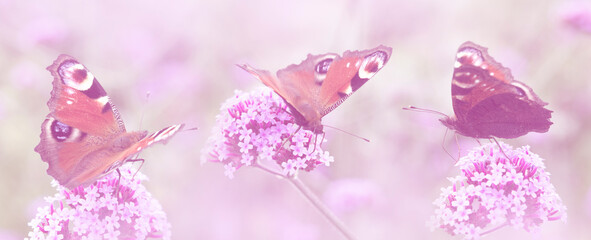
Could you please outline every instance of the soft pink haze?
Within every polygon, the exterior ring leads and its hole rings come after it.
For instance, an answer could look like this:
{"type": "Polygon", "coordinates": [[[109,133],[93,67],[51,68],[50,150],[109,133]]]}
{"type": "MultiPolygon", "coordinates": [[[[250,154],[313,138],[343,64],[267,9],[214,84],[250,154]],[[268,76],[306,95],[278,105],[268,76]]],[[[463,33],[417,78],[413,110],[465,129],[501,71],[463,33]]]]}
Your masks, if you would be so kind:
{"type": "MultiPolygon", "coordinates": [[[[36,219],[37,208],[50,206],[43,198],[57,194],[46,165],[33,149],[39,143],[40,127],[48,111],[52,77],[45,69],[60,53],[71,55],[87,67],[100,82],[119,111],[128,131],[141,130],[155,131],[179,122],[198,130],[180,132],[165,145],[151,146],[137,157],[145,160],[140,172],[151,180],[140,185],[161,208],[157,212],[165,214],[162,222],[170,223],[170,239],[343,239],[342,235],[290,182],[256,168],[244,166],[249,162],[242,157],[201,164],[203,152],[208,152],[212,137],[219,143],[227,136],[211,134],[230,113],[220,111],[226,101],[241,102],[244,96],[270,99],[281,108],[285,108],[279,97],[270,93],[263,84],[235,64],[249,64],[273,72],[304,60],[308,54],[342,53],[348,50],[370,49],[382,44],[393,48],[392,56],[384,68],[337,108],[321,119],[323,123],[369,139],[369,143],[328,127],[324,139],[319,135],[314,153],[302,148],[289,148],[290,153],[321,154],[321,162],[306,162],[306,167],[314,166],[313,171],[305,171],[302,163],[266,161],[278,171],[297,172],[297,178],[319,197],[357,239],[462,239],[464,234],[451,235],[440,227],[429,228],[426,224],[441,206],[432,204],[458,175],[466,183],[463,161],[459,167],[443,148],[454,156],[475,161],[473,150],[490,147],[488,139],[477,141],[448,132],[435,115],[405,111],[400,108],[410,105],[433,109],[452,116],[451,82],[457,48],[465,41],[472,41],[488,48],[489,53],[511,70],[516,79],[530,86],[552,112],[552,125],[547,133],[531,133],[515,139],[498,139],[513,147],[506,155],[531,153],[528,160],[543,159],[543,168],[536,164],[537,172],[551,176],[544,186],[554,186],[552,192],[566,209],[567,221],[550,221],[552,214],[535,226],[504,227],[485,235],[481,239],[590,239],[591,177],[591,109],[588,96],[591,92],[589,12],[584,1],[511,1],[389,1],[385,0],[315,1],[222,0],[218,1],[26,1],[0,0],[0,174],[0,237],[24,239],[35,228],[27,224],[36,219]]],[[[258,135],[246,128],[236,132],[231,143],[242,146],[227,152],[261,158],[261,154],[275,155],[258,135]]],[[[507,206],[505,218],[529,211],[518,204],[507,206]]],[[[282,128],[282,136],[298,128],[286,119],[275,127],[282,128]]],[[[312,137],[301,130],[293,140],[304,142],[312,137]]],[[[269,116],[244,115],[252,120],[269,116]]],[[[53,213],[61,211],[61,205],[54,204],[53,213]]],[[[44,216],[53,215],[49,207],[44,216]]],[[[134,169],[140,164],[127,164],[134,169]]]]}

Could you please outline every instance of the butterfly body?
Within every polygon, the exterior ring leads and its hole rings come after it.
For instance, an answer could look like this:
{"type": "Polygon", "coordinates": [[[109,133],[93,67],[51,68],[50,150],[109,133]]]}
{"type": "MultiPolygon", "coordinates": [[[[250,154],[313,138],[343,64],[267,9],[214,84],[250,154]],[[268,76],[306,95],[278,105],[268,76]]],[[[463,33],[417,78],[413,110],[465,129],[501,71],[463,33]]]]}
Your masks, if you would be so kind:
{"type": "Polygon", "coordinates": [[[354,92],[378,72],[388,61],[392,52],[391,48],[384,46],[380,46],[373,49],[360,51],[347,51],[340,56],[332,53],[317,55],[309,55],[301,64],[293,64],[279,71],[274,75],[268,71],[256,69],[248,65],[239,66],[256,77],[267,86],[272,89],[285,100],[297,124],[316,133],[321,133],[323,129],[321,122],[321,118],[336,108],[354,92]]]}
{"type": "Polygon", "coordinates": [[[56,179],[63,186],[72,189],[78,186],[87,186],[124,163],[140,151],[154,143],[165,141],[172,136],[182,128],[183,124],[170,126],[150,135],[145,131],[127,132],[118,112],[103,88],[89,71],[75,59],[66,55],[60,55],[48,69],[54,77],[52,94],[48,104],[50,111],[41,127],[40,143],[34,148],[41,156],[42,160],[49,164],[47,173],[56,179]]]}
{"type": "Polygon", "coordinates": [[[466,42],[460,46],[456,58],[452,82],[452,100],[455,116],[439,119],[445,126],[465,136],[477,138],[489,138],[493,137],[508,138],[515,138],[531,132],[546,132],[552,123],[550,119],[552,111],[544,108],[547,104],[538,97],[531,88],[521,82],[514,80],[509,69],[504,67],[487,54],[487,49],[470,42],[466,42]]]}

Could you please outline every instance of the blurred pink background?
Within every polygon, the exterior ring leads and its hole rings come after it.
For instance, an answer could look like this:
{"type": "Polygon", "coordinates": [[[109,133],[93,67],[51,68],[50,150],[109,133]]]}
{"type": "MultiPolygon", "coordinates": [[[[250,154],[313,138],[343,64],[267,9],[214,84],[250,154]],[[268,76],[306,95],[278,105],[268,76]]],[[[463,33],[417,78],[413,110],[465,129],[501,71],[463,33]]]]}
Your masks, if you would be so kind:
{"type": "MultiPolygon", "coordinates": [[[[450,239],[442,230],[431,231],[424,225],[434,211],[433,201],[439,196],[440,188],[449,184],[446,178],[460,174],[441,146],[445,130],[435,115],[402,111],[402,107],[412,104],[452,114],[450,88],[455,52],[461,43],[470,40],[489,48],[489,53],[512,70],[515,78],[528,84],[553,110],[553,125],[546,134],[531,133],[523,137],[506,141],[514,146],[531,145],[531,150],[544,158],[553,183],[568,209],[568,222],[545,222],[540,233],[532,234],[506,227],[492,234],[485,239],[589,239],[591,218],[591,118],[590,96],[591,92],[591,8],[589,4],[569,1],[497,1],[493,3],[436,1],[303,1],[237,0],[157,2],[139,1],[91,1],[29,2],[0,0],[0,180],[0,238],[21,239],[31,229],[27,225],[44,197],[56,192],[50,185],[51,177],[45,173],[47,166],[33,149],[39,141],[40,125],[46,115],[52,77],[45,69],[61,52],[74,56],[89,68],[107,91],[120,112],[128,130],[145,129],[154,131],[171,124],[183,122],[200,130],[180,133],[165,146],[154,146],[139,155],[147,160],[141,170],[151,179],[145,185],[161,203],[172,225],[173,239],[340,239],[341,235],[287,182],[255,169],[241,169],[231,181],[224,176],[222,164],[200,164],[200,155],[222,102],[237,89],[248,91],[263,85],[233,64],[244,63],[273,71],[303,60],[307,54],[372,48],[382,43],[394,49],[392,58],[386,67],[344,104],[323,119],[323,123],[372,139],[368,143],[327,128],[327,142],[324,146],[335,158],[334,164],[309,173],[302,172],[299,177],[321,196],[359,239],[450,239]]],[[[460,136],[460,146],[463,152],[478,143],[460,136]]],[[[449,134],[445,147],[452,152],[458,151],[453,136],[449,134]]]]}

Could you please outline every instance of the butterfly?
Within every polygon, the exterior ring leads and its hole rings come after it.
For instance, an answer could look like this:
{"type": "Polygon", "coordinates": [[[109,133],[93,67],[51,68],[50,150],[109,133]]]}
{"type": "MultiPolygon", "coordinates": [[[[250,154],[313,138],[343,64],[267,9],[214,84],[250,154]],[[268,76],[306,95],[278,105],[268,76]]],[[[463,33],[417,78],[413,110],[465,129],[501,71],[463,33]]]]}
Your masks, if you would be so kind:
{"type": "Polygon", "coordinates": [[[333,53],[318,55],[309,54],[307,58],[299,64],[294,64],[278,71],[274,76],[269,71],[256,69],[248,65],[237,65],[253,75],[283,98],[299,126],[318,134],[323,132],[323,127],[320,119],[337,107],[385,66],[391,55],[392,48],[384,46],[379,46],[372,49],[360,51],[346,51],[340,56],[333,53]]]}
{"type": "Polygon", "coordinates": [[[35,151],[39,153],[43,161],[48,163],[47,173],[54,178],[62,185],[70,189],[91,184],[103,176],[116,169],[127,161],[131,161],[132,156],[152,144],[166,141],[183,128],[184,124],[172,125],[149,135],[147,131],[141,131],[127,132],[120,115],[103,88],[88,69],[72,57],[62,54],[47,68],[53,76],[53,88],[48,104],[50,112],[41,126],[40,143],[35,147],[35,151]]]}
{"type": "Polygon", "coordinates": [[[540,99],[529,86],[521,82],[514,80],[509,68],[504,67],[489,55],[486,48],[471,42],[465,42],[459,47],[456,57],[452,81],[452,100],[455,116],[445,117],[440,120],[445,126],[465,136],[476,138],[490,138],[494,137],[505,138],[515,138],[531,132],[547,132],[551,124],[550,120],[552,111],[543,107],[548,104],[540,99]]]}

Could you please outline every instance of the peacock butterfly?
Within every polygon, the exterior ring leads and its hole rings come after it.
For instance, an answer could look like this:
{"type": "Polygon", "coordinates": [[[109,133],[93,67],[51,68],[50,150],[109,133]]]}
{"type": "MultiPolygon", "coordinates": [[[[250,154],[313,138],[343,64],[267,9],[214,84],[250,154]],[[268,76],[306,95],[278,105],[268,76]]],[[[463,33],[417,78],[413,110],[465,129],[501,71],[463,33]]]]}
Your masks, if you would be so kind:
{"type": "Polygon", "coordinates": [[[459,48],[456,58],[452,80],[452,100],[455,116],[439,119],[445,126],[465,136],[476,138],[490,138],[494,137],[505,138],[515,138],[531,132],[547,132],[551,124],[550,120],[552,111],[543,107],[547,104],[538,97],[530,87],[523,83],[513,79],[509,68],[504,67],[493,59],[487,52],[487,48],[483,47],[471,42],[465,42],[459,48]]]}
{"type": "Polygon", "coordinates": [[[53,88],[50,99],[47,104],[50,111],[41,127],[40,143],[35,147],[35,151],[39,153],[43,161],[48,163],[47,173],[53,177],[62,185],[70,189],[80,186],[88,185],[130,160],[138,152],[155,143],[166,141],[185,126],[180,124],[167,127],[149,135],[147,131],[141,131],[127,132],[118,112],[103,88],[86,67],[70,56],[62,54],[47,68],[53,76],[53,88]]]}
{"type": "Polygon", "coordinates": [[[384,67],[391,55],[392,48],[384,46],[379,46],[372,49],[360,51],[345,51],[342,56],[332,53],[317,55],[309,55],[301,64],[293,64],[276,72],[273,76],[269,71],[255,69],[248,65],[238,65],[243,69],[253,75],[273,90],[286,101],[297,124],[316,133],[322,133],[323,129],[320,119],[337,107],[379,71],[384,67]]]}

